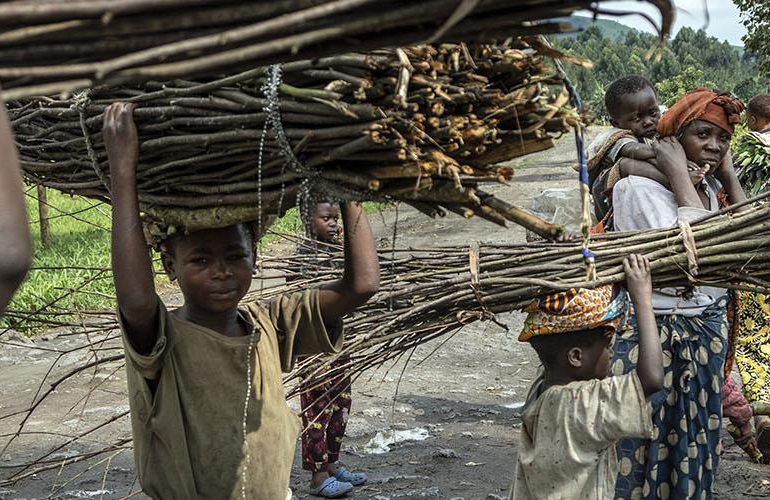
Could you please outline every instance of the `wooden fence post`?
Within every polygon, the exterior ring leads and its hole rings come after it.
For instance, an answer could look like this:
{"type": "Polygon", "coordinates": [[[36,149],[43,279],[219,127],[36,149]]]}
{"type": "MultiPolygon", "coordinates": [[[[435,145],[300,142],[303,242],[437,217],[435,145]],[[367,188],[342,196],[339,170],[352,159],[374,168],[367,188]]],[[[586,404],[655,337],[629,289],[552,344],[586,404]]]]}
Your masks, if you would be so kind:
{"type": "Polygon", "coordinates": [[[49,215],[47,200],[47,195],[45,186],[38,184],[37,187],[37,192],[39,215],[39,220],[41,243],[44,248],[48,248],[50,245],[50,226],[48,217],[49,215]]]}

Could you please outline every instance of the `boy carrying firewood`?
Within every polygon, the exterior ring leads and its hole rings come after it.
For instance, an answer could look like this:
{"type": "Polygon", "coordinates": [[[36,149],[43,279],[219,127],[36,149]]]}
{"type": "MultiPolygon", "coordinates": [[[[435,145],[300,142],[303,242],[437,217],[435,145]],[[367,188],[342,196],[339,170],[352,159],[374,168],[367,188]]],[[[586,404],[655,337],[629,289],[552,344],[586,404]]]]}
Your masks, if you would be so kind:
{"type": "Polygon", "coordinates": [[[531,387],[522,415],[522,433],[511,499],[562,499],[567,498],[596,499],[613,498],[618,471],[616,442],[623,437],[649,437],[652,432],[652,420],[647,398],[663,387],[663,370],[662,351],[652,306],[652,285],[649,263],[645,257],[631,254],[624,262],[628,293],[633,304],[639,336],[639,352],[636,370],[625,375],[608,377],[611,341],[617,330],[625,325],[629,306],[626,292],[609,286],[592,289],[578,289],[547,296],[533,303],[518,340],[531,343],[543,365],[543,371],[531,387]]]}
{"type": "Polygon", "coordinates": [[[287,407],[280,373],[291,369],[295,356],[337,350],[341,345],[341,317],[367,301],[379,288],[379,266],[371,229],[361,207],[353,202],[340,205],[346,229],[344,276],[330,285],[278,297],[265,304],[251,303],[238,307],[251,284],[258,235],[246,224],[174,235],[167,240],[161,256],[164,269],[171,279],[177,281],[184,297],[184,306],[169,312],[155,291],[151,260],[140,222],[136,178],[139,146],[130,104],[116,103],[105,109],[103,134],[110,165],[113,210],[112,261],[121,328],[124,341],[135,458],[141,486],[154,499],[285,499],[300,423],[287,407]]]}

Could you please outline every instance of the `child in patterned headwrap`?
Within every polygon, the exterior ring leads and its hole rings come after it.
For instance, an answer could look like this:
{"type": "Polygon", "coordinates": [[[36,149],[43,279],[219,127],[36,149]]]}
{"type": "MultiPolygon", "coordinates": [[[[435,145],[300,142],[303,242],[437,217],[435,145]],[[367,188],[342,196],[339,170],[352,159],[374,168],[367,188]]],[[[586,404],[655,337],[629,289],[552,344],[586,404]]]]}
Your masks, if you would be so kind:
{"type": "Polygon", "coordinates": [[[649,437],[653,432],[647,397],[663,387],[663,361],[651,300],[652,288],[649,261],[641,256],[631,255],[624,262],[628,291],[635,310],[639,333],[638,364],[635,372],[608,378],[611,340],[617,330],[625,326],[629,306],[626,292],[613,293],[613,287],[571,290],[542,298],[528,308],[529,315],[518,340],[531,342],[545,369],[531,387],[522,416],[522,433],[511,499],[612,498],[619,467],[615,447],[618,440],[624,436],[649,437]]]}

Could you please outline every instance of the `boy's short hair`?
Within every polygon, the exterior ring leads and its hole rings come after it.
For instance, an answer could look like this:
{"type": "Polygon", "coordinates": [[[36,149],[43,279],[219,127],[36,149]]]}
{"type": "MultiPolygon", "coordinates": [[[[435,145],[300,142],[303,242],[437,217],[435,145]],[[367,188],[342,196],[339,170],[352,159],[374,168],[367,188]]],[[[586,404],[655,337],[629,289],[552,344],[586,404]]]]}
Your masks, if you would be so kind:
{"type": "Polygon", "coordinates": [[[770,120],[770,94],[760,94],[753,97],[749,102],[747,108],[750,114],[769,120],[770,120]]]}
{"type": "Polygon", "coordinates": [[[575,347],[583,348],[591,346],[599,342],[604,342],[616,332],[614,326],[604,326],[597,328],[556,334],[544,335],[534,337],[529,341],[536,352],[541,361],[546,367],[555,365],[565,358],[568,351],[575,347]]]}
{"type": "Polygon", "coordinates": [[[299,197],[298,208],[301,213],[309,213],[313,211],[321,204],[334,204],[331,200],[324,197],[319,197],[310,196],[306,197],[299,197]]]}
{"type": "Polygon", "coordinates": [[[300,197],[298,204],[298,208],[301,222],[306,229],[309,229],[308,224],[309,226],[313,214],[319,205],[326,203],[327,204],[334,204],[331,200],[324,197],[317,198],[311,195],[306,197],[300,197]]]}
{"type": "Polygon", "coordinates": [[[638,75],[630,75],[618,79],[612,82],[607,88],[605,94],[605,107],[608,113],[611,117],[615,116],[619,110],[622,100],[625,95],[632,94],[648,88],[654,90],[652,83],[645,77],[638,75]]]}
{"type": "MultiPolygon", "coordinates": [[[[154,248],[161,253],[168,253],[173,254],[176,243],[179,239],[187,236],[188,235],[185,233],[174,232],[156,243],[154,248]]],[[[239,223],[233,225],[242,227],[251,241],[252,245],[252,250],[255,250],[258,244],[258,238],[256,237],[258,230],[256,222],[248,223],[239,223]]]]}

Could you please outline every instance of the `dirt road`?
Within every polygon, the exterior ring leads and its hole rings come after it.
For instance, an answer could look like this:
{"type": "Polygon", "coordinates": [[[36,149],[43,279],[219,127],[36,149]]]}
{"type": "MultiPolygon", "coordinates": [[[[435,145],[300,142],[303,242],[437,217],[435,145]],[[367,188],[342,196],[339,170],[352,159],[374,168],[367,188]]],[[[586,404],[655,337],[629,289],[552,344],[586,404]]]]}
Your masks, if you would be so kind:
{"type": "MultiPolygon", "coordinates": [[[[537,365],[535,353],[515,340],[523,317],[517,312],[499,318],[508,326],[508,332],[493,323],[478,323],[467,326],[455,336],[418,348],[404,370],[404,361],[372,372],[354,385],[353,407],[342,459],[352,467],[369,473],[370,481],[352,496],[379,500],[432,498],[449,499],[506,499],[514,465],[520,424],[517,415],[537,365]]],[[[23,434],[0,454],[0,477],[8,477],[12,466],[49,451],[52,445],[66,443],[49,458],[52,468],[0,489],[0,498],[145,498],[138,491],[131,452],[121,441],[130,438],[125,382],[121,365],[113,364],[98,371],[85,371],[72,382],[58,387],[50,402],[33,414],[23,434]],[[62,460],[112,444],[117,446],[113,452],[61,469],[62,460]],[[90,430],[108,417],[116,420],[108,426],[96,429],[74,447],[66,444],[68,437],[90,430]]],[[[505,231],[483,220],[471,223],[454,216],[434,221],[406,207],[372,216],[380,246],[389,247],[395,232],[398,246],[424,247],[439,244],[466,244],[470,242],[524,242],[524,231],[516,226],[505,231]]],[[[80,339],[62,336],[25,345],[21,339],[0,348],[0,416],[28,407],[51,361],[62,351],[81,343],[80,339]]],[[[523,206],[546,187],[577,187],[576,175],[569,168],[575,155],[571,138],[560,140],[557,148],[514,163],[517,182],[493,189],[498,196],[523,206]]],[[[770,468],[749,463],[729,439],[717,483],[717,499],[770,497],[770,468]]],[[[88,358],[80,350],[63,356],[49,379],[53,381],[88,358]]],[[[297,498],[308,498],[308,475],[300,469],[298,452],[291,484],[297,498]]],[[[92,344],[101,346],[100,356],[117,355],[121,345],[113,338],[91,338],[92,344]]],[[[0,419],[1,447],[18,428],[19,417],[0,419]]]]}

